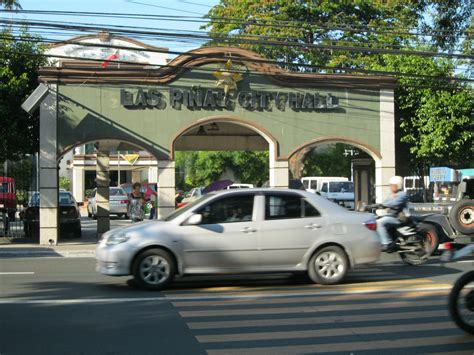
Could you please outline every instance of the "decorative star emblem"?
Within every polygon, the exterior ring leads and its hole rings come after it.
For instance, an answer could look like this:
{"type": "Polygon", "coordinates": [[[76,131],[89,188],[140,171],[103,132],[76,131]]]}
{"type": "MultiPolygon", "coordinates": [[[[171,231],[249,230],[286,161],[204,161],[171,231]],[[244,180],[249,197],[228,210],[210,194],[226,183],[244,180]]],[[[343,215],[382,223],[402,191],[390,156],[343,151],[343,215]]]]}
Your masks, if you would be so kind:
{"type": "Polygon", "coordinates": [[[212,74],[218,79],[216,82],[216,86],[219,88],[223,88],[224,92],[226,96],[230,90],[237,90],[237,82],[243,80],[243,76],[239,73],[232,72],[232,63],[230,58],[225,64],[225,68],[217,70],[212,74]]]}

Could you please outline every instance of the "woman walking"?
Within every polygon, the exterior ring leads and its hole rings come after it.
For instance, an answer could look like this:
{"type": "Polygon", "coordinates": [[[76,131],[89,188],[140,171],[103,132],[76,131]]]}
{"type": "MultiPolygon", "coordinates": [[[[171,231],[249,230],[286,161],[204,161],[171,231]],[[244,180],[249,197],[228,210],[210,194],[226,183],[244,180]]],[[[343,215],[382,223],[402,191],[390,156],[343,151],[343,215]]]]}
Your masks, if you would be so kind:
{"type": "Polygon", "coordinates": [[[132,223],[140,222],[143,221],[145,213],[144,212],[144,208],[145,200],[144,195],[141,191],[141,184],[137,182],[133,184],[132,192],[129,197],[129,215],[132,223]]]}

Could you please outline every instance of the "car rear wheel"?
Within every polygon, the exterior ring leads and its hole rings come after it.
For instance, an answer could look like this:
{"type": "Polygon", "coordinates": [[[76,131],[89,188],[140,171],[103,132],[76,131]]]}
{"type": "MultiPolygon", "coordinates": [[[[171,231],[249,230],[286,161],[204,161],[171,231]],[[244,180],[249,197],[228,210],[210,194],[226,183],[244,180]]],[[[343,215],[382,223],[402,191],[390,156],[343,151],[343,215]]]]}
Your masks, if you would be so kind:
{"type": "Polygon", "coordinates": [[[321,249],[314,253],[310,260],[308,270],[308,275],[313,282],[326,285],[337,284],[345,277],[348,271],[349,263],[345,253],[339,246],[329,246],[321,249]]]}
{"type": "Polygon", "coordinates": [[[167,251],[160,249],[149,249],[139,254],[134,262],[132,269],[134,278],[137,284],[142,288],[150,290],[161,290],[168,286],[173,280],[176,273],[176,266],[173,258],[167,251]]]}

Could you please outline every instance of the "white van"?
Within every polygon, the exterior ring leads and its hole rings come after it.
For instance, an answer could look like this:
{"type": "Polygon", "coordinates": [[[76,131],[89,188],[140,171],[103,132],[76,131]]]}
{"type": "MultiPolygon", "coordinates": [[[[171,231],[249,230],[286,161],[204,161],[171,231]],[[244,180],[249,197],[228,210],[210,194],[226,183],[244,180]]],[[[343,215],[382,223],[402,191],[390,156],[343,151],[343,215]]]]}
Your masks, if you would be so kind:
{"type": "Polygon", "coordinates": [[[303,177],[301,180],[306,191],[314,193],[322,191],[321,190],[322,186],[324,182],[335,181],[348,181],[348,178],[342,177],[332,177],[319,176],[315,177],[303,177]]]}
{"type": "Polygon", "coordinates": [[[350,181],[332,181],[331,180],[322,182],[321,190],[319,191],[320,195],[340,205],[350,209],[354,209],[355,205],[354,200],[355,197],[354,192],[354,182],[350,181]]]}

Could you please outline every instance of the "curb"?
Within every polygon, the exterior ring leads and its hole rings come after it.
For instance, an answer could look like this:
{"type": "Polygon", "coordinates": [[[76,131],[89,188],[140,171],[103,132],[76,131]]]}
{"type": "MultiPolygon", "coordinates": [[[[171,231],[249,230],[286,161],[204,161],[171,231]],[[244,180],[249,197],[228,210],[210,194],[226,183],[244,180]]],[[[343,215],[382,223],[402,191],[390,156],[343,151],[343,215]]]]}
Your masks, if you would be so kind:
{"type": "Polygon", "coordinates": [[[36,257],[55,257],[78,258],[95,258],[95,250],[79,250],[61,251],[52,249],[50,250],[0,250],[0,258],[13,258],[36,257]]]}

